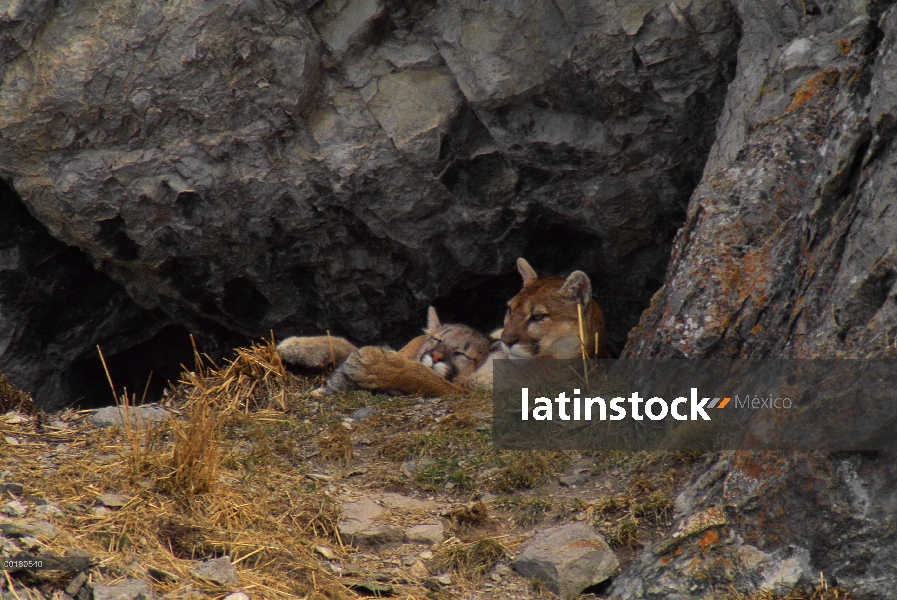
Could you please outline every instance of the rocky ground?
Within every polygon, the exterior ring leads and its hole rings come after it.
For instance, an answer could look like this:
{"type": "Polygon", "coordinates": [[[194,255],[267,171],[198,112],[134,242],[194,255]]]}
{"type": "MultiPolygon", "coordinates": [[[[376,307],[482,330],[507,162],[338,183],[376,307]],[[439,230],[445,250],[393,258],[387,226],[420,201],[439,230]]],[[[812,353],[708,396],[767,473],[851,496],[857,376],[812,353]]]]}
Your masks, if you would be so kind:
{"type": "MultiPolygon", "coordinates": [[[[226,368],[197,369],[159,406],[129,408],[130,420],[117,407],[43,415],[30,409],[23,395],[18,405],[0,417],[0,554],[10,556],[22,551],[87,560],[81,572],[7,571],[0,581],[1,600],[148,598],[359,597],[510,599],[563,597],[605,598],[611,582],[647,547],[665,548],[672,560],[679,545],[693,542],[705,550],[725,536],[726,517],[676,520],[674,498],[719,456],[681,453],[499,452],[491,446],[491,401],[488,395],[435,399],[350,393],[321,401],[309,393],[319,381],[288,374],[271,361],[270,346],[251,349],[226,368]]],[[[722,582],[705,598],[772,599],[772,594],[742,595],[722,582]]]]}

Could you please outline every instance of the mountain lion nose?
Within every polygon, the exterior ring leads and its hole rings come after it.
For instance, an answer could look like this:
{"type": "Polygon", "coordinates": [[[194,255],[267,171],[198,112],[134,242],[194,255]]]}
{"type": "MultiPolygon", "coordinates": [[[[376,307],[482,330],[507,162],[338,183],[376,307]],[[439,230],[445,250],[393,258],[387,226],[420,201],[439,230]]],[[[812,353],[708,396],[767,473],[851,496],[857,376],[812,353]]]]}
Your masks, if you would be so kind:
{"type": "Polygon", "coordinates": [[[431,355],[434,362],[438,362],[443,360],[443,355],[437,352],[432,352],[431,355]]]}

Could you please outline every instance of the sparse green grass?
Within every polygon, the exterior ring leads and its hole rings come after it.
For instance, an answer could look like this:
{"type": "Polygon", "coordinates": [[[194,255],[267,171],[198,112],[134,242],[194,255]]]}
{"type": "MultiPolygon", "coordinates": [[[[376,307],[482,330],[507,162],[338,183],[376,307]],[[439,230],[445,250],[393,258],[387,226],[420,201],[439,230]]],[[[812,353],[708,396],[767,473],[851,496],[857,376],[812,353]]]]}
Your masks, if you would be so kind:
{"type": "Polygon", "coordinates": [[[545,519],[554,506],[553,501],[542,495],[526,496],[518,495],[514,495],[501,498],[495,501],[495,505],[500,508],[511,511],[515,514],[515,522],[522,527],[529,527],[538,523],[545,519]]]}
{"type": "Polygon", "coordinates": [[[439,458],[416,474],[415,481],[425,490],[434,491],[443,489],[446,483],[452,483],[462,491],[472,489],[474,481],[467,468],[461,467],[459,458],[439,458]]]}
{"type": "Polygon", "coordinates": [[[489,482],[489,487],[491,491],[499,493],[510,493],[520,489],[536,487],[554,476],[555,472],[562,470],[570,460],[564,452],[539,451],[527,451],[523,452],[504,452],[498,455],[495,462],[502,468],[489,482]]]}

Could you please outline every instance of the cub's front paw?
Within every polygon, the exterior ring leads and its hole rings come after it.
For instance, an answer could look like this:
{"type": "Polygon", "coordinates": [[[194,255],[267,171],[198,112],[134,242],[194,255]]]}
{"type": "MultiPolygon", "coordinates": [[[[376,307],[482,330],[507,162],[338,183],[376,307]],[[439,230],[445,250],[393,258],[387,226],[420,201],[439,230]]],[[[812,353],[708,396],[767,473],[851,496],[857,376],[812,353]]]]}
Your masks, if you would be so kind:
{"type": "Polygon", "coordinates": [[[276,350],[284,362],[301,367],[315,369],[333,368],[341,364],[349,354],[355,350],[355,346],[342,338],[327,336],[310,336],[298,337],[294,336],[285,339],[277,345],[276,350]]]}

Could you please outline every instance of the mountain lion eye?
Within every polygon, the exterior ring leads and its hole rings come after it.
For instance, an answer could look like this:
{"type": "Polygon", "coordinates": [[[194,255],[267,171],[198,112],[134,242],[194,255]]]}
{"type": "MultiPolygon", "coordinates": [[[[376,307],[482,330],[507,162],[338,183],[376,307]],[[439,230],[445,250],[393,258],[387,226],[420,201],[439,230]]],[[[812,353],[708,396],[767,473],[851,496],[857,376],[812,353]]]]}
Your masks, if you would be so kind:
{"type": "Polygon", "coordinates": [[[536,323],[541,322],[547,319],[549,315],[545,314],[535,314],[530,317],[530,321],[536,323]]]}
{"type": "Polygon", "coordinates": [[[457,351],[453,354],[457,357],[464,357],[462,358],[470,359],[470,357],[463,352],[459,351],[457,351]]]}

